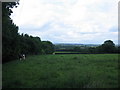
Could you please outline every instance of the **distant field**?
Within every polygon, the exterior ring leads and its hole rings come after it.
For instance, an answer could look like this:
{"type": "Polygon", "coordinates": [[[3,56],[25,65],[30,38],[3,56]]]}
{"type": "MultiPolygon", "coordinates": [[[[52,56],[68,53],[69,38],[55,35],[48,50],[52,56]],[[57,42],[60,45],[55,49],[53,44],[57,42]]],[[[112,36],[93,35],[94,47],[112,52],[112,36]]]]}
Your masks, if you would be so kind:
{"type": "Polygon", "coordinates": [[[74,52],[70,51],[72,52],[68,51],[56,51],[53,53],[58,54],[66,53],[64,54],[76,53],[80,53],[78,52],[74,52]]]}
{"type": "Polygon", "coordinates": [[[3,70],[2,72],[3,76],[3,80],[2,82],[3,88],[28,88],[73,88],[114,88],[118,87],[118,54],[70,54],[66,55],[42,55],[30,56],[24,61],[20,61],[18,60],[9,62],[5,64],[3,64],[3,70]]]}
{"type": "Polygon", "coordinates": [[[53,53],[76,53],[76,52],[64,51],[56,51],[53,53]]]}

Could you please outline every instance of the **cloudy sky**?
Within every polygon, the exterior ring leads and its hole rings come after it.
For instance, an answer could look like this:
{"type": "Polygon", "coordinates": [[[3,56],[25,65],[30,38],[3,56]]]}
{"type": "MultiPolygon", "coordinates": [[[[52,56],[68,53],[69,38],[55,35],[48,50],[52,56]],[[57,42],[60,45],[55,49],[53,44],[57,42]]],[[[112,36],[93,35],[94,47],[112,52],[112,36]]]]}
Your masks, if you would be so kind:
{"type": "Polygon", "coordinates": [[[20,5],[16,8],[13,9],[14,14],[13,12],[12,16],[11,16],[15,24],[19,26],[19,33],[26,33],[33,36],[39,36],[43,42],[43,40],[48,40],[54,43],[73,43],[92,44],[101,44],[106,40],[111,40],[115,43],[117,44],[118,42],[118,1],[120,0],[20,0],[20,5]]]}

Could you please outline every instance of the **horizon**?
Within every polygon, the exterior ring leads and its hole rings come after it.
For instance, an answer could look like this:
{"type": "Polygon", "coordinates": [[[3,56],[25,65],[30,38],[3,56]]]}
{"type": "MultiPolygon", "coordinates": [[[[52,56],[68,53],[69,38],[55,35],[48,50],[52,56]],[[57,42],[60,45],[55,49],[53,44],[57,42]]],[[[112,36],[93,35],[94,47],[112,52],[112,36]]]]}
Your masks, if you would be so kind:
{"type": "MultiPolygon", "coordinates": [[[[72,44],[85,45],[102,45],[104,43],[98,44],[93,43],[95,44],[92,43],[85,43],[87,44],[81,43],[52,43],[55,44],[72,44]]],[[[120,45],[120,44],[117,44],[113,43],[116,45],[120,45]]]]}

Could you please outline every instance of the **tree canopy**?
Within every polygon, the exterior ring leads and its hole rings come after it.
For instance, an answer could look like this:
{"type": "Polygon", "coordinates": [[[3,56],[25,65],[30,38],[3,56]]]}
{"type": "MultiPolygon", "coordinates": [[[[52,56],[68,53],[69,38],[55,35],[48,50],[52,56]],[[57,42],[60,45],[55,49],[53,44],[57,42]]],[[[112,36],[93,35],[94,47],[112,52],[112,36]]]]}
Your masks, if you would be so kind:
{"type": "Polygon", "coordinates": [[[114,45],[113,41],[109,40],[107,40],[103,43],[105,44],[102,44],[102,46],[103,52],[108,53],[114,53],[115,51],[115,43],[114,45]]]}
{"type": "Polygon", "coordinates": [[[22,53],[27,54],[25,55],[41,54],[49,54],[53,53],[54,49],[54,44],[53,46],[52,42],[48,41],[43,41],[43,43],[39,37],[34,37],[27,34],[23,34],[22,32],[22,34],[18,33],[19,28],[18,27],[17,25],[13,23],[13,21],[10,17],[11,13],[13,13],[12,10],[13,7],[18,7],[16,6],[20,4],[17,2],[3,2],[2,5],[2,57],[3,63],[9,61],[13,60],[18,59],[18,55],[22,53]]]}

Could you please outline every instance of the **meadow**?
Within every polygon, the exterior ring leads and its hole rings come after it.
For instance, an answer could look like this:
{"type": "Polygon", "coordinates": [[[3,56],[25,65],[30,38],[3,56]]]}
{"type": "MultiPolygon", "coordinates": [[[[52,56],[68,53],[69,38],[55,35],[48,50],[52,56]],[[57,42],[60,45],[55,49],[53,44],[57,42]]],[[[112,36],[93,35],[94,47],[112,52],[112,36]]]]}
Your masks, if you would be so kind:
{"type": "Polygon", "coordinates": [[[63,54],[60,55],[35,55],[26,57],[26,60],[22,61],[17,60],[6,63],[2,65],[2,73],[3,77],[2,82],[3,88],[117,88],[118,86],[118,54],[63,54]]]}

